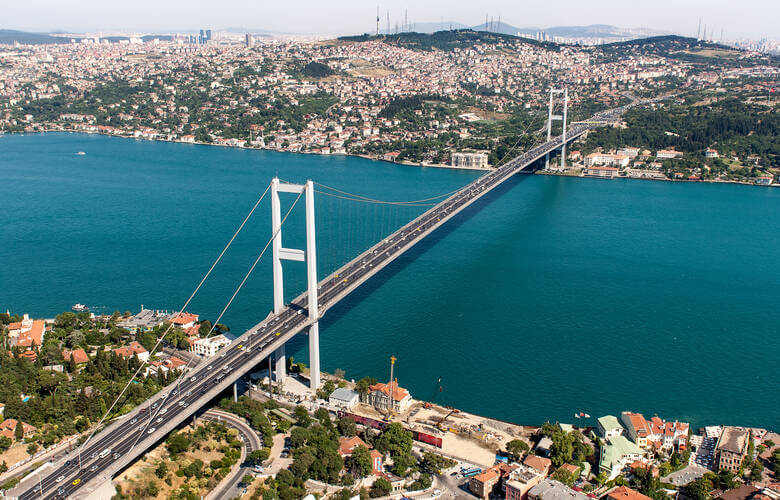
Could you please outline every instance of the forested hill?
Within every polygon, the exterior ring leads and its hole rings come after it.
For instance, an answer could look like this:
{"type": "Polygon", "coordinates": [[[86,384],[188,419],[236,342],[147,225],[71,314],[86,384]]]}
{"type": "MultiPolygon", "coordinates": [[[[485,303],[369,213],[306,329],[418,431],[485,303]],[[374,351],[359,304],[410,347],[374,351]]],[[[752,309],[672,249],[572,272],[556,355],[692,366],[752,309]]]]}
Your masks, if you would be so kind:
{"type": "Polygon", "coordinates": [[[26,44],[57,44],[70,43],[70,38],[62,37],[57,37],[46,34],[26,32],[22,31],[5,29],[0,29],[0,44],[11,44],[15,43],[26,44]]]}
{"type": "Polygon", "coordinates": [[[541,42],[536,40],[498,33],[482,31],[475,31],[468,29],[454,30],[439,31],[431,34],[411,32],[387,35],[362,35],[338,37],[342,41],[363,42],[373,40],[379,40],[394,45],[416,50],[431,50],[436,49],[448,51],[458,48],[466,48],[485,43],[507,43],[520,42],[538,46],[557,51],[559,46],[551,42],[541,42]]]}
{"type": "Polygon", "coordinates": [[[727,65],[730,61],[736,61],[747,53],[743,51],[708,41],[700,41],[694,38],[672,35],[666,35],[611,43],[598,46],[597,52],[607,59],[617,59],[632,55],[651,55],[665,57],[691,62],[710,63],[716,62],[727,65]]]}

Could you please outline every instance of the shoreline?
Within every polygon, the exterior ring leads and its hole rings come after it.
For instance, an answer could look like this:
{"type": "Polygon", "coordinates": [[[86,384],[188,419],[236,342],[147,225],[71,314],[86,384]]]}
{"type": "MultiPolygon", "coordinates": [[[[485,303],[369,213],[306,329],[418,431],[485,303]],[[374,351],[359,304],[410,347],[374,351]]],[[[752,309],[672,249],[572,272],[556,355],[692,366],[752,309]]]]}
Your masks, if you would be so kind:
{"type": "Polygon", "coordinates": [[[160,142],[176,144],[210,146],[255,151],[266,151],[289,154],[313,155],[331,157],[352,157],[404,166],[442,168],[457,171],[477,171],[488,172],[494,170],[493,168],[467,167],[459,167],[443,164],[437,164],[417,163],[406,161],[399,162],[386,160],[380,157],[374,157],[365,154],[349,153],[320,153],[312,151],[293,151],[283,150],[266,147],[250,147],[226,144],[222,144],[193,141],[194,142],[156,138],[138,137],[126,135],[105,133],[98,131],[94,131],[63,129],[47,129],[36,131],[11,132],[5,131],[0,134],[14,135],[58,133],[84,134],[154,142],[160,142]]]}
{"type": "MultiPolygon", "coordinates": [[[[189,145],[210,146],[255,151],[261,151],[291,154],[344,157],[350,157],[404,166],[423,168],[429,167],[447,169],[455,171],[474,171],[487,172],[494,171],[493,167],[484,168],[476,167],[456,167],[444,164],[428,164],[405,161],[398,162],[386,160],[380,157],[372,157],[366,154],[348,153],[331,153],[327,154],[309,151],[290,151],[264,147],[249,147],[225,144],[198,142],[192,142],[154,138],[138,137],[93,131],[62,129],[47,129],[42,131],[22,132],[13,132],[3,131],[0,135],[17,135],[55,133],[64,133],[96,135],[126,139],[189,145]]],[[[751,186],[765,188],[780,188],[780,183],[774,183],[770,185],[760,185],[753,182],[730,180],[709,180],[701,179],[697,180],[679,179],[618,176],[610,178],[603,178],[581,174],[577,175],[561,172],[546,172],[541,169],[533,172],[520,172],[535,175],[539,175],[606,180],[629,180],[683,183],[723,184],[751,186]]]]}

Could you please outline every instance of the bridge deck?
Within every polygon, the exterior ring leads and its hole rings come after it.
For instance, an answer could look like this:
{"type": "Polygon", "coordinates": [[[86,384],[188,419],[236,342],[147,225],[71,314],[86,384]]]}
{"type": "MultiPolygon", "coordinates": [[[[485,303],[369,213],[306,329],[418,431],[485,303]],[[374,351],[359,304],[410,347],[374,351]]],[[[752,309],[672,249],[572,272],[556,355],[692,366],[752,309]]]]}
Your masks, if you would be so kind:
{"type": "MultiPolygon", "coordinates": [[[[102,483],[110,479],[233,383],[260,363],[279,347],[311,324],[307,309],[307,293],[297,297],[278,314],[269,316],[243,334],[213,357],[203,361],[189,373],[179,386],[173,384],[141,406],[115,421],[96,435],[81,454],[81,469],[75,451],[66,458],[73,463],[54,465],[47,474],[26,479],[17,489],[22,492],[18,498],[26,500],[43,497],[54,498],[59,495],[86,498],[102,483]],[[100,456],[104,450],[111,450],[106,456],[100,456]],[[43,488],[43,496],[38,489],[39,483],[43,488]],[[72,484],[75,479],[81,480],[77,485],[72,484]]],[[[563,144],[563,138],[559,136],[536,147],[478,178],[370,248],[320,282],[318,286],[320,306],[319,316],[441,225],[510,177],[563,144]]],[[[593,120],[572,126],[568,131],[566,142],[576,139],[590,129],[598,127],[620,115],[624,107],[598,114],[593,120]]]]}

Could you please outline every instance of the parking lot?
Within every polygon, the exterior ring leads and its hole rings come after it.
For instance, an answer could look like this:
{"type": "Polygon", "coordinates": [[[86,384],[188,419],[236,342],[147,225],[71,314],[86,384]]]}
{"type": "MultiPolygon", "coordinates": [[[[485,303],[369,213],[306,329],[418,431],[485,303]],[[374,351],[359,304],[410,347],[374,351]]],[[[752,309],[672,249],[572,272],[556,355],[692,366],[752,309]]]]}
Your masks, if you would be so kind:
{"type": "Polygon", "coordinates": [[[701,436],[691,436],[691,442],[692,448],[696,451],[692,451],[690,457],[690,465],[697,465],[712,470],[714,463],[714,448],[718,439],[713,437],[701,436]]]}

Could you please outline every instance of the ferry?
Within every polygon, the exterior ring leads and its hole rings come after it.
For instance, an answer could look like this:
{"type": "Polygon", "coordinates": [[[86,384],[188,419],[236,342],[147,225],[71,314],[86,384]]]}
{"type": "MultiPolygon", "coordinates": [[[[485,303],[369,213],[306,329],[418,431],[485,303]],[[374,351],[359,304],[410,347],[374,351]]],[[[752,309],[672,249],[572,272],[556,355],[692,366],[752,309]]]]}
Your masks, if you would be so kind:
{"type": "Polygon", "coordinates": [[[77,312],[84,312],[90,310],[87,306],[83,304],[78,303],[72,306],[72,311],[77,312]]]}
{"type": "Polygon", "coordinates": [[[77,155],[85,155],[86,153],[82,151],[80,151],[75,154],[77,155]]]}

